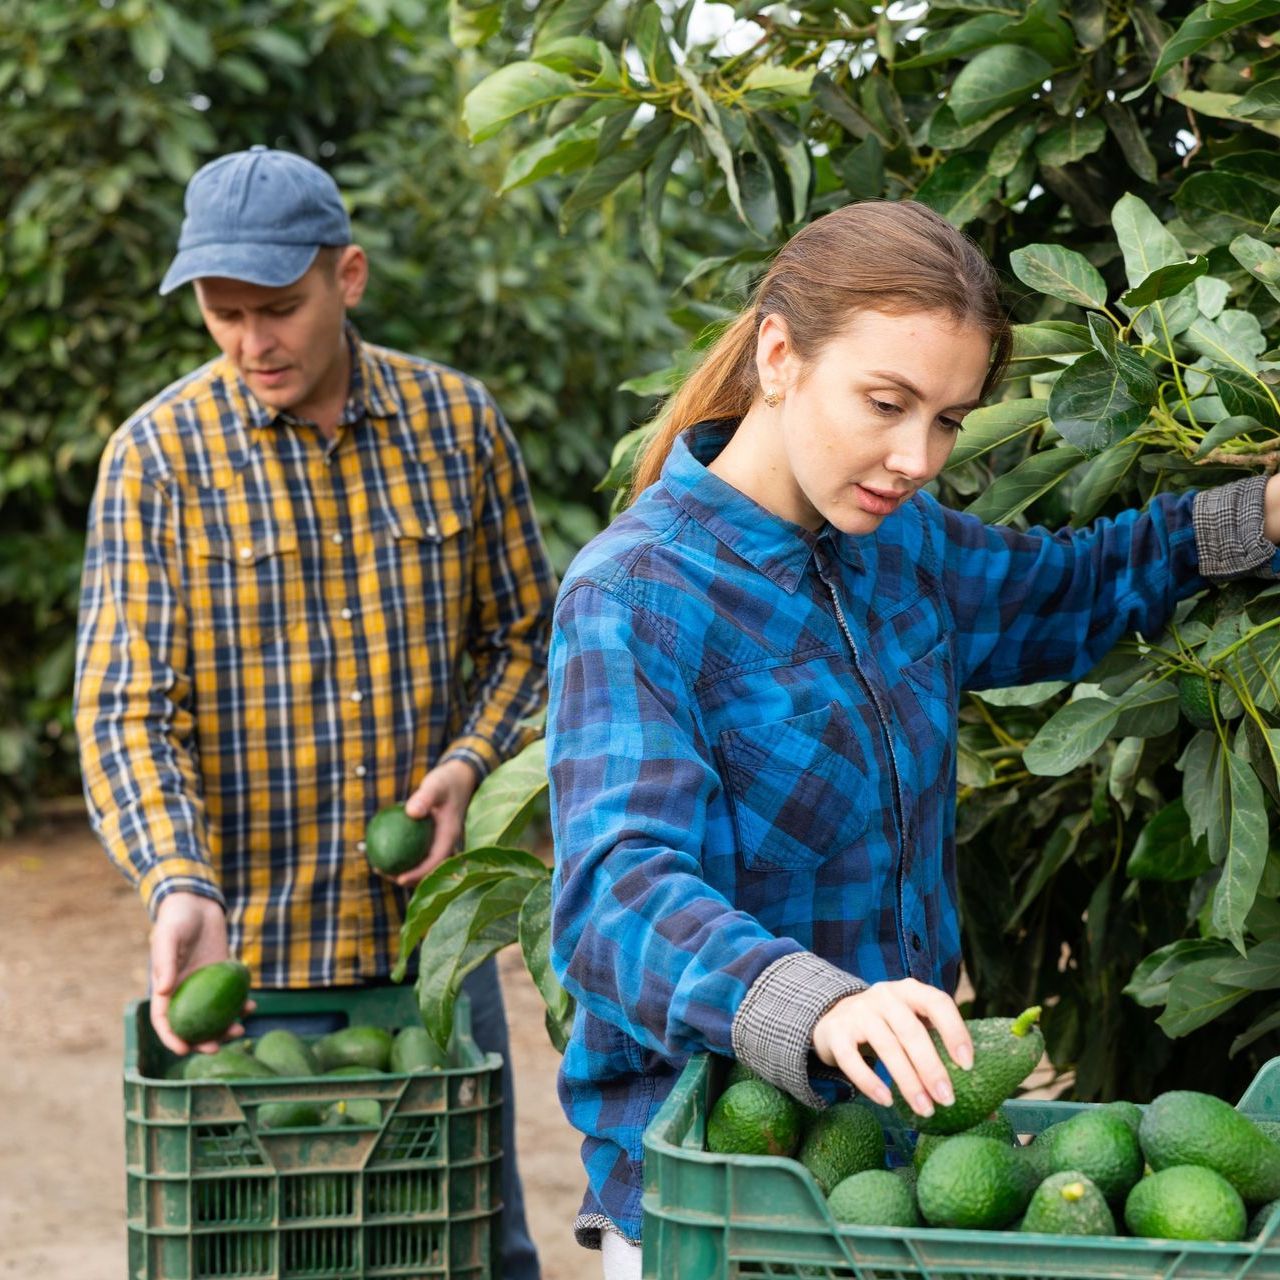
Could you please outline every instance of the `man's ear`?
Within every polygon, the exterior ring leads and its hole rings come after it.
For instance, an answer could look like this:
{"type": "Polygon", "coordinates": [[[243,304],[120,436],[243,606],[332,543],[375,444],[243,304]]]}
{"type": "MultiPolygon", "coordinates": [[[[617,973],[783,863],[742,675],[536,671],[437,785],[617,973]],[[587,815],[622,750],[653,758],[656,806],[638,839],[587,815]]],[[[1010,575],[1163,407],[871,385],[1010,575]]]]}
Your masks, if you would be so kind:
{"type": "Polygon", "coordinates": [[[368,260],[364,250],[359,245],[351,244],[342,248],[335,265],[335,276],[344,306],[351,308],[358,304],[362,297],[368,282],[368,260]]]}

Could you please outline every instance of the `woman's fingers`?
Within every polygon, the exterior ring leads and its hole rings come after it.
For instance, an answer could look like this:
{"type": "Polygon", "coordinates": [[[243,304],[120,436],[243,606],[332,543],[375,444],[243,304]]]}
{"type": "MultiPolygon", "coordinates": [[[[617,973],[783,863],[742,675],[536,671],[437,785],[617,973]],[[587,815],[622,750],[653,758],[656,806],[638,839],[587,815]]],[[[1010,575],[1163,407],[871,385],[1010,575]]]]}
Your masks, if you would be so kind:
{"type": "MultiPolygon", "coordinates": [[[[908,1005],[898,1005],[888,1010],[886,1018],[889,1028],[910,1061],[918,1078],[933,1100],[944,1106],[950,1106],[955,1100],[949,1076],[933,1041],[919,1017],[908,1005]]],[[[920,1114],[925,1114],[913,1101],[913,1108],[920,1114]]]]}
{"type": "Polygon", "coordinates": [[[913,983],[915,990],[912,1001],[913,1007],[925,1016],[940,1035],[952,1060],[963,1069],[968,1070],[973,1064],[973,1052],[972,1041],[962,1016],[952,997],[937,989],[921,983],[913,983]]]}
{"type": "Polygon", "coordinates": [[[877,1027],[874,1023],[869,1029],[868,1042],[914,1112],[919,1115],[928,1116],[934,1113],[933,1101],[914,1064],[906,1051],[898,1033],[890,1022],[882,1019],[877,1027]]]}

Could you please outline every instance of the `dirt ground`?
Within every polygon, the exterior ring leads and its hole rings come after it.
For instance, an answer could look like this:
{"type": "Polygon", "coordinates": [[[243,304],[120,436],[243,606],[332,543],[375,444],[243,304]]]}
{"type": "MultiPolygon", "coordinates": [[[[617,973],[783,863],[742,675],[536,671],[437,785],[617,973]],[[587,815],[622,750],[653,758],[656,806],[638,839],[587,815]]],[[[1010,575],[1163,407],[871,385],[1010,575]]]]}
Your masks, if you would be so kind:
{"type": "MultiPolygon", "coordinates": [[[[61,821],[0,845],[0,1182],[0,1278],[8,1280],[124,1280],[127,1272],[122,1100],[123,1007],[146,991],[146,917],[134,892],[108,862],[85,823],[61,821]]],[[[556,1055],[546,1038],[539,998],[513,948],[500,958],[517,1086],[517,1141],[532,1232],[542,1257],[544,1280],[567,1280],[599,1274],[593,1257],[574,1244],[570,1226],[580,1200],[582,1181],[577,1138],[564,1119],[555,1096],[556,1055]]]]}

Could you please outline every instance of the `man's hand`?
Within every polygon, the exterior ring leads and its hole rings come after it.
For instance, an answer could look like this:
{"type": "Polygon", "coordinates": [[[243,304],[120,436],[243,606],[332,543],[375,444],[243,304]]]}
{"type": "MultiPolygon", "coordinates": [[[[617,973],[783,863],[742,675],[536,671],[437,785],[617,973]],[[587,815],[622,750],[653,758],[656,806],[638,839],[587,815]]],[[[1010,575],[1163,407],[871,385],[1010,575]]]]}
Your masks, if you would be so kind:
{"type": "Polygon", "coordinates": [[[432,871],[457,847],[462,835],[466,811],[479,782],[477,772],[463,760],[453,759],[444,762],[425,774],[416,791],[405,803],[405,811],[412,819],[431,817],[434,823],[434,837],[427,858],[416,867],[394,878],[396,883],[407,888],[414,886],[432,871]]]}
{"type": "Polygon", "coordinates": [[[880,982],[835,1004],[816,1024],[813,1034],[814,1050],[824,1064],[838,1068],[860,1092],[881,1105],[890,1105],[891,1093],[858,1051],[865,1043],[882,1062],[909,1105],[919,1115],[933,1115],[935,1101],[945,1107],[955,1102],[950,1080],[925,1024],[937,1029],[953,1062],[967,1070],[973,1063],[972,1043],[960,1012],[949,995],[914,979],[880,982]]]}
{"type": "MultiPolygon", "coordinates": [[[[218,903],[204,896],[186,892],[173,892],[163,899],[158,907],[150,938],[151,978],[150,1012],[152,1025],[161,1041],[174,1052],[181,1055],[196,1049],[203,1052],[213,1052],[220,1046],[216,1041],[190,1046],[174,1033],[168,1024],[168,1009],[170,998],[181,980],[197,967],[229,958],[224,910],[218,903]]],[[[243,1034],[243,1027],[238,1024],[228,1029],[228,1037],[243,1034]]],[[[254,1007],[251,1002],[246,1005],[246,1012],[254,1007]]]]}

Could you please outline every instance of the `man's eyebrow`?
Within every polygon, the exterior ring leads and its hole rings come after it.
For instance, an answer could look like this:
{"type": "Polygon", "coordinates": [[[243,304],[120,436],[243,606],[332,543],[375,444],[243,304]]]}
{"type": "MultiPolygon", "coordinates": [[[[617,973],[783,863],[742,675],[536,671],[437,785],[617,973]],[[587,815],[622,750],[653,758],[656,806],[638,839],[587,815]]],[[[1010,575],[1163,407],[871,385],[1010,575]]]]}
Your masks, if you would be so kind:
{"type": "MultiPolygon", "coordinates": [[[[893,371],[881,370],[868,370],[869,376],[886,380],[900,387],[918,400],[924,399],[923,395],[915,385],[906,377],[893,371]]],[[[949,407],[955,409],[968,411],[978,407],[981,402],[978,398],[972,400],[959,402],[949,407]]]]}

